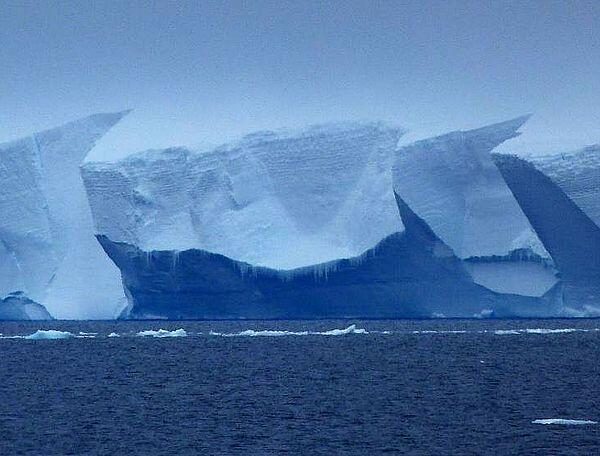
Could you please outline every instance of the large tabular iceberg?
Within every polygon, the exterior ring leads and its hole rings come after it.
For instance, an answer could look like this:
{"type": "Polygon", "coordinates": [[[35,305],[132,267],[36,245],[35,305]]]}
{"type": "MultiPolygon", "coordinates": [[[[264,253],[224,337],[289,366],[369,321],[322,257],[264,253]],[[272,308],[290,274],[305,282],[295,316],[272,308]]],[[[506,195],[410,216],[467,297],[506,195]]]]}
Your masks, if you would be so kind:
{"type": "Polygon", "coordinates": [[[79,170],[80,163],[95,144],[125,113],[117,113],[93,115],[16,141],[0,144],[0,180],[2,184],[0,197],[0,297],[16,291],[24,291],[28,297],[45,305],[52,315],[59,318],[105,318],[113,316],[123,304],[123,294],[118,271],[104,254],[94,238],[91,214],[79,170]]]}
{"type": "Polygon", "coordinates": [[[376,123],[312,127],[297,133],[262,132],[203,153],[182,148],[153,150],[133,155],[115,163],[88,162],[81,168],[101,244],[120,269],[129,304],[122,316],[132,318],[264,318],[490,316],[557,316],[566,314],[553,250],[547,247],[538,227],[520,201],[491,158],[490,151],[500,143],[516,135],[524,117],[478,130],[452,133],[397,149],[402,129],[376,123]]]}

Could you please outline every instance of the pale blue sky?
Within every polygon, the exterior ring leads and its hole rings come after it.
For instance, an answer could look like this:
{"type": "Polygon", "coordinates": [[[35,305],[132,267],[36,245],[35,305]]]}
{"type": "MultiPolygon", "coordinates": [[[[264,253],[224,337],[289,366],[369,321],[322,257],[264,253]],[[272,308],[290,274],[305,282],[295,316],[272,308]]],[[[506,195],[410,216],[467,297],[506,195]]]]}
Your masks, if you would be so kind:
{"type": "Polygon", "coordinates": [[[463,128],[471,128],[530,112],[534,113],[521,138],[511,142],[509,147],[523,153],[568,149],[600,141],[600,1],[500,1],[234,1],[51,1],[1,0],[0,9],[0,142],[91,113],[135,107],[136,113],[119,132],[125,150],[172,144],[213,143],[258,129],[301,126],[305,124],[336,120],[373,119],[396,122],[412,130],[411,139],[463,128]]]}

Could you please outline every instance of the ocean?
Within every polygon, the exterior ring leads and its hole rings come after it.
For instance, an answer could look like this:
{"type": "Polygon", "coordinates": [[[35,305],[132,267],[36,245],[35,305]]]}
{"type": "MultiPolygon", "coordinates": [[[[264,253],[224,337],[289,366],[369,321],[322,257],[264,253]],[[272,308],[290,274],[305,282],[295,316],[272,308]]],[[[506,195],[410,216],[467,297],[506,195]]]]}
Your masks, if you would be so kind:
{"type": "Polygon", "coordinates": [[[242,454],[249,455],[286,454],[431,454],[436,455],[489,454],[592,455],[600,452],[600,378],[600,320],[476,320],[262,321],[0,322],[0,455],[57,455],[242,454]]]}

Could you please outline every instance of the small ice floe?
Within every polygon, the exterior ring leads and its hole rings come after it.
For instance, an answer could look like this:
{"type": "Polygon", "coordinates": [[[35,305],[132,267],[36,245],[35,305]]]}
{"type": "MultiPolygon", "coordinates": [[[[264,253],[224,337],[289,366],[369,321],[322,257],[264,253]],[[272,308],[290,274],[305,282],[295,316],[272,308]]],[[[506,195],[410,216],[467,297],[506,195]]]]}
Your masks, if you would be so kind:
{"type": "Polygon", "coordinates": [[[597,424],[597,421],[587,420],[562,419],[561,419],[537,419],[532,421],[533,424],[552,425],[593,425],[597,424]]]}
{"type": "Polygon", "coordinates": [[[57,339],[68,339],[74,337],[74,335],[68,331],[50,330],[37,330],[36,332],[22,338],[29,340],[36,340],[57,339]]]}
{"type": "Polygon", "coordinates": [[[152,330],[147,330],[138,332],[136,336],[147,337],[154,337],[158,338],[173,337],[186,337],[187,335],[186,331],[182,328],[175,330],[171,331],[163,329],[159,329],[158,331],[152,330]]]}
{"type": "Polygon", "coordinates": [[[112,332],[106,337],[112,338],[116,337],[120,337],[120,335],[114,332],[112,332]]]}

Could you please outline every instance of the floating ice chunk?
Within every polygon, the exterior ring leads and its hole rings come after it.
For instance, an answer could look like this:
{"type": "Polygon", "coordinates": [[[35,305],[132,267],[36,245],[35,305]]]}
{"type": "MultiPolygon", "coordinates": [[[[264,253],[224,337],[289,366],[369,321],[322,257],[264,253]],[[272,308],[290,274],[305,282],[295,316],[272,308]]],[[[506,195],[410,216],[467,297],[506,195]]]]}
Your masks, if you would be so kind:
{"type": "Polygon", "coordinates": [[[560,419],[537,419],[532,421],[533,424],[552,425],[593,425],[597,424],[597,421],[587,420],[560,419]]]}
{"type": "Polygon", "coordinates": [[[74,335],[68,331],[50,330],[37,330],[36,332],[27,336],[23,337],[24,339],[33,340],[56,339],[66,339],[74,337],[74,335]]]}
{"type": "Polygon", "coordinates": [[[181,328],[176,330],[171,331],[163,329],[159,329],[158,331],[152,330],[147,330],[138,332],[137,335],[143,337],[156,337],[160,338],[167,337],[186,337],[187,335],[186,331],[181,328]]]}
{"type": "Polygon", "coordinates": [[[112,332],[107,336],[110,338],[116,337],[120,337],[120,335],[114,332],[112,332]]]}

